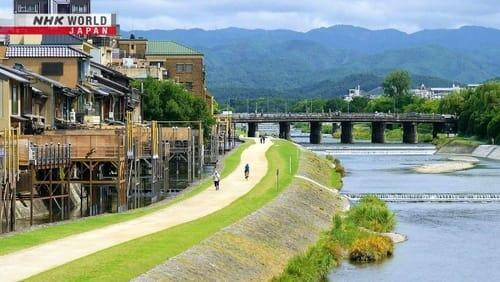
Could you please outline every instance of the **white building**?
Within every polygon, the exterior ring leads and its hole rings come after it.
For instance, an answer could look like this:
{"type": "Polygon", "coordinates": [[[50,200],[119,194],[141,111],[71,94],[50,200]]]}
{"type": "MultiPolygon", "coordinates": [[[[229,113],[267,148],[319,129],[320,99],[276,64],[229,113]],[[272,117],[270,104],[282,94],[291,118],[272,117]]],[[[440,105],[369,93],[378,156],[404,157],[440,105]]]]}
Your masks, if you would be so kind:
{"type": "Polygon", "coordinates": [[[433,99],[441,99],[446,96],[454,92],[460,91],[460,90],[464,89],[457,85],[453,84],[452,87],[430,88],[426,87],[423,83],[418,89],[412,89],[411,92],[414,95],[422,98],[433,99]]]}
{"type": "Polygon", "coordinates": [[[353,89],[349,89],[349,94],[346,96],[344,98],[345,101],[351,101],[355,98],[357,97],[361,97],[363,93],[360,87],[360,85],[357,86],[357,87],[353,89]]]}

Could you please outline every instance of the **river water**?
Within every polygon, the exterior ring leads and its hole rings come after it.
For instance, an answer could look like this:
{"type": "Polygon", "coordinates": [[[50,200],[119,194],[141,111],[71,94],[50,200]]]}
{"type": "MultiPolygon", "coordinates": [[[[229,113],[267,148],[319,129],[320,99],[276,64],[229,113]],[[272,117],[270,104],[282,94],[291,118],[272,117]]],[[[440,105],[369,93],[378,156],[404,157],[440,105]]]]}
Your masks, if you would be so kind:
{"type": "MultiPolygon", "coordinates": [[[[344,262],[342,266],[332,272],[329,276],[329,281],[500,281],[500,203],[398,203],[389,205],[396,214],[398,223],[395,231],[409,236],[408,242],[397,245],[393,257],[380,264],[360,266],[344,262]]],[[[438,175],[424,175],[413,172],[412,168],[420,165],[444,161],[446,157],[433,154],[435,150],[431,145],[407,145],[397,144],[375,145],[364,143],[346,146],[326,136],[322,145],[308,145],[308,136],[301,136],[295,131],[294,140],[320,154],[333,153],[341,160],[349,173],[344,179],[343,192],[358,193],[384,193],[409,192],[413,193],[438,192],[452,193],[457,192],[495,192],[500,193],[500,162],[482,160],[477,168],[465,171],[438,175]]]]}

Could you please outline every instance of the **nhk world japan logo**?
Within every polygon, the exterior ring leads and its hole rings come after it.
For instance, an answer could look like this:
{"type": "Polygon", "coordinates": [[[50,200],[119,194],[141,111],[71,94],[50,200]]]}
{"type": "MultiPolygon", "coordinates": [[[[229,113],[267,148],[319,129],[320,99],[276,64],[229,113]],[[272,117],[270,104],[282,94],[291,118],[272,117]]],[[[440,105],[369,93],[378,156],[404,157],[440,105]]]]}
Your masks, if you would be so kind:
{"type": "Polygon", "coordinates": [[[4,26],[0,27],[0,34],[44,34],[61,35],[65,34],[78,35],[117,35],[116,20],[116,14],[14,14],[14,25],[10,26],[4,26]]]}

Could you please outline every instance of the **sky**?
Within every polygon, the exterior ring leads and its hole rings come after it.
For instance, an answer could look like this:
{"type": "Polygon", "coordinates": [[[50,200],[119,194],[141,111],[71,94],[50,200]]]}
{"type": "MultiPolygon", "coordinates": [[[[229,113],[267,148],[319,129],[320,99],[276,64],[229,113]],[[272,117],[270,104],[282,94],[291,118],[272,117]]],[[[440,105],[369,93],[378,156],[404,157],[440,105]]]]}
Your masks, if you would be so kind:
{"type": "MultiPolygon", "coordinates": [[[[476,25],[500,29],[500,0],[338,0],[173,0],[93,0],[92,4],[93,13],[117,13],[119,22],[123,30],[142,29],[170,29],[201,28],[210,30],[229,27],[273,29],[289,29],[299,31],[306,31],[317,28],[341,24],[359,26],[371,29],[381,29],[392,28],[407,32],[413,32],[425,29],[448,28],[456,28],[466,25],[476,25]]],[[[10,18],[12,13],[12,1],[0,0],[0,18],[10,18]]]]}

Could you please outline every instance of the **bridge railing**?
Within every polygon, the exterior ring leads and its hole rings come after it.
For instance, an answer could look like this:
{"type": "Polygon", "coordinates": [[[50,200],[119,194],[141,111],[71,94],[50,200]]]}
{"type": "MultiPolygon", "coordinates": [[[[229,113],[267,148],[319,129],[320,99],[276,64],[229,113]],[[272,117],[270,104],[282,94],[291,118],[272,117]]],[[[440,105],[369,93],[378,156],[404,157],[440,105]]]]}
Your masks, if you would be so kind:
{"type": "Polygon", "coordinates": [[[238,113],[232,115],[233,120],[278,120],[301,119],[323,119],[334,118],[350,120],[413,120],[417,121],[422,120],[433,120],[437,121],[452,120],[456,118],[452,115],[434,114],[410,113],[353,113],[331,112],[326,113],[238,113]]]}

